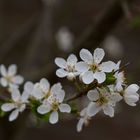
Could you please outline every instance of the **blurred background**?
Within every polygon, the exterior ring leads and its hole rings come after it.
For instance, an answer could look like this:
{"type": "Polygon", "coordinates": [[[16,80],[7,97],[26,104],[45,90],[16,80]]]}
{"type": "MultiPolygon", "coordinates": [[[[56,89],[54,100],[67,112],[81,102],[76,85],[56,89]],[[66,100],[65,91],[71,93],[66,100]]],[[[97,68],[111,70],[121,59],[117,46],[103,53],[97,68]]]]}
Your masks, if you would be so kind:
{"type": "MultiPolygon", "coordinates": [[[[56,66],[54,64],[54,57],[61,56],[65,58],[71,53],[77,54],[81,48],[86,48],[91,51],[97,47],[101,47],[105,49],[106,53],[106,59],[111,59],[116,62],[122,59],[122,66],[129,62],[130,63],[125,69],[127,78],[129,79],[128,83],[135,83],[140,84],[140,0],[0,0],[0,63],[7,66],[10,64],[17,64],[20,72],[24,76],[26,81],[30,80],[35,82],[44,77],[48,78],[52,84],[59,80],[61,81],[68,92],[72,92],[72,88],[68,82],[64,80],[58,79],[55,75],[56,66]]],[[[74,119],[64,120],[55,125],[51,125],[47,123],[42,123],[36,126],[34,122],[34,117],[27,112],[23,113],[17,120],[11,123],[5,118],[0,118],[0,140],[42,140],[49,139],[53,140],[57,139],[66,140],[64,139],[75,140],[79,139],[82,140],[93,140],[91,139],[100,140],[140,140],[140,103],[134,108],[128,106],[123,103],[119,106],[114,118],[109,118],[100,114],[95,117],[87,128],[84,128],[81,133],[76,133],[76,125],[78,120],[74,119]]]]}

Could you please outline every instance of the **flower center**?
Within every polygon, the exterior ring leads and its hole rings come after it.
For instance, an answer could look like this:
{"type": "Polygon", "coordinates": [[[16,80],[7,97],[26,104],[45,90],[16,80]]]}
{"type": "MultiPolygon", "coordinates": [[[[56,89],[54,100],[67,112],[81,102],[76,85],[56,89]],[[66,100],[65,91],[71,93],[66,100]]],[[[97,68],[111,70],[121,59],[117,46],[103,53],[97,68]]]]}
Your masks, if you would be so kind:
{"type": "Polygon", "coordinates": [[[89,67],[90,65],[90,70],[94,72],[97,71],[98,71],[98,65],[94,63],[95,64],[90,64],[89,67]]]}
{"type": "Polygon", "coordinates": [[[75,72],[75,66],[70,64],[68,64],[66,70],[69,72],[75,72]]]}
{"type": "Polygon", "coordinates": [[[11,82],[13,77],[11,76],[7,76],[5,77],[8,82],[11,82]]]}
{"type": "Polygon", "coordinates": [[[108,100],[104,97],[103,96],[99,98],[98,102],[101,106],[102,105],[108,102],[108,100]]]}

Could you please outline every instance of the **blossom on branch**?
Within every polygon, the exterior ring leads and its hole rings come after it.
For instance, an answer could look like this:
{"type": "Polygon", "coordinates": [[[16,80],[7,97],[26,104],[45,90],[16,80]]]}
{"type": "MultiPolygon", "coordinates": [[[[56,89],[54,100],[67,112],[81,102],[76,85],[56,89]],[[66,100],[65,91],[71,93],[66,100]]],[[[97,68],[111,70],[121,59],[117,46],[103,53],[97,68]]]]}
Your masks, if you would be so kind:
{"type": "Polygon", "coordinates": [[[8,69],[8,71],[4,65],[1,65],[0,68],[0,73],[2,77],[0,79],[1,86],[11,88],[18,88],[20,84],[21,85],[23,83],[24,79],[22,76],[18,75],[16,75],[17,71],[17,66],[13,64],[9,66],[8,69]]]}
{"type": "Polygon", "coordinates": [[[26,105],[28,102],[28,98],[27,94],[24,94],[24,93],[21,95],[19,90],[15,88],[11,90],[11,102],[7,103],[4,103],[1,107],[1,109],[5,112],[7,112],[12,111],[12,112],[9,117],[9,121],[13,121],[14,120],[18,117],[19,113],[23,112],[25,110],[26,106],[26,105]]]}
{"type": "Polygon", "coordinates": [[[77,63],[76,66],[76,70],[80,72],[81,74],[82,81],[86,84],[90,84],[91,83],[96,79],[98,82],[99,83],[103,83],[106,79],[106,73],[108,73],[112,72],[115,66],[115,63],[111,61],[109,61],[101,63],[101,62],[104,57],[105,53],[103,49],[99,48],[98,48],[94,51],[93,55],[86,49],[82,49],[80,52],[80,57],[83,61],[77,63]]]}
{"type": "Polygon", "coordinates": [[[72,112],[71,111],[71,107],[67,104],[63,103],[64,97],[65,97],[65,93],[60,83],[56,83],[58,84],[54,84],[50,89],[49,88],[47,93],[44,92],[46,96],[44,96],[44,98],[41,103],[41,105],[37,108],[37,112],[43,115],[43,114],[50,113],[49,122],[52,124],[54,124],[58,122],[59,114],[58,116],[58,111],[68,113],[72,112]]]}

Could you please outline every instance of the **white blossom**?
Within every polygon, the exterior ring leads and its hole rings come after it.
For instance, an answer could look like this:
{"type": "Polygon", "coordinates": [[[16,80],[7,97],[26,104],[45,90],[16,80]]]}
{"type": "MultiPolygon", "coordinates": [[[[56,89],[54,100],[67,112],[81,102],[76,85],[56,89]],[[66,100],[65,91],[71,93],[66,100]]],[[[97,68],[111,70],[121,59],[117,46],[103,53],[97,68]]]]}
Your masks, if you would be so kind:
{"type": "Polygon", "coordinates": [[[38,100],[40,100],[44,98],[49,96],[50,94],[50,85],[49,81],[45,78],[43,78],[40,80],[41,81],[35,84],[34,85],[32,93],[32,96],[36,98],[38,100]]]}
{"type": "Polygon", "coordinates": [[[81,117],[78,122],[77,125],[77,130],[78,132],[82,131],[83,125],[88,125],[89,124],[89,120],[92,118],[88,116],[87,112],[87,108],[84,108],[80,113],[80,117],[81,117]]]}
{"type": "Polygon", "coordinates": [[[29,97],[28,98],[34,99],[35,97],[33,95],[34,84],[31,82],[29,81],[25,83],[24,86],[23,94],[25,94],[29,97]]]}
{"type": "Polygon", "coordinates": [[[73,46],[74,38],[73,34],[71,33],[67,27],[64,27],[60,28],[56,35],[56,40],[60,49],[62,49],[64,51],[70,51],[71,50],[73,46]]]}
{"type": "Polygon", "coordinates": [[[17,88],[13,88],[12,90],[11,88],[11,96],[12,100],[11,98],[12,101],[8,103],[4,103],[1,107],[1,109],[5,112],[7,112],[12,111],[9,117],[9,121],[13,121],[13,120],[17,119],[17,118],[19,114],[20,113],[24,111],[26,107],[26,105],[28,102],[28,98],[27,94],[24,94],[24,93],[21,95],[19,90],[17,88]]]}
{"type": "Polygon", "coordinates": [[[122,98],[122,97],[119,93],[111,92],[110,92],[106,90],[102,91],[102,89],[100,93],[95,90],[90,90],[87,95],[90,101],[91,101],[88,106],[87,111],[88,115],[91,117],[95,115],[100,111],[103,110],[104,114],[110,116],[110,117],[114,117],[114,107],[118,101],[119,102],[122,98]]]}
{"type": "Polygon", "coordinates": [[[58,122],[59,115],[58,114],[58,109],[61,113],[62,112],[70,113],[71,111],[71,107],[67,104],[63,103],[64,97],[65,97],[65,93],[60,83],[56,83],[58,84],[54,84],[49,91],[49,95],[47,96],[46,97],[43,101],[41,105],[37,108],[37,112],[41,114],[45,114],[50,112],[49,122],[52,124],[54,124],[58,122]]]}
{"type": "Polygon", "coordinates": [[[14,88],[18,88],[20,84],[22,84],[24,80],[22,76],[18,75],[16,75],[17,71],[17,66],[13,64],[9,66],[7,70],[6,67],[3,65],[0,66],[0,72],[2,77],[0,78],[0,82],[3,87],[14,88]]]}
{"type": "Polygon", "coordinates": [[[104,73],[108,73],[112,72],[115,66],[115,63],[111,61],[109,61],[101,63],[101,62],[104,57],[105,53],[103,49],[99,48],[97,48],[96,50],[95,48],[93,55],[86,49],[82,49],[80,52],[80,56],[83,61],[77,63],[76,66],[76,70],[82,73],[82,76],[81,77],[83,81],[85,84],[89,84],[93,82],[95,79],[99,82],[97,83],[102,83],[104,82],[106,78],[106,74],[104,73]]]}
{"type": "Polygon", "coordinates": [[[76,56],[73,54],[71,54],[67,59],[67,61],[62,58],[59,58],[59,57],[55,59],[55,62],[58,67],[61,67],[56,71],[56,75],[61,78],[67,77],[70,81],[71,80],[75,79],[76,76],[79,75],[79,71],[78,73],[77,70],[76,71],[75,66],[77,62],[78,61],[76,56]]]}
{"type": "Polygon", "coordinates": [[[129,105],[132,106],[136,106],[136,103],[139,99],[139,94],[137,93],[139,89],[139,86],[135,84],[133,84],[129,85],[124,91],[124,94],[123,94],[125,102],[129,105]]]}

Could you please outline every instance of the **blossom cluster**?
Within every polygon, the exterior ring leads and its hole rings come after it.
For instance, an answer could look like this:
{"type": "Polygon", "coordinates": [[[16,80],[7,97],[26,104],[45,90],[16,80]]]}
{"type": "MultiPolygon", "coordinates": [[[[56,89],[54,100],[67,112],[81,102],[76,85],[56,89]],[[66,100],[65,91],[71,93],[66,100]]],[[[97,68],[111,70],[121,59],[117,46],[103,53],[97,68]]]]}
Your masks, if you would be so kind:
{"type": "Polygon", "coordinates": [[[55,60],[56,65],[59,67],[56,71],[56,75],[60,78],[67,78],[71,82],[76,83],[76,88],[78,88],[76,95],[75,96],[65,101],[65,92],[63,88],[61,83],[57,83],[51,86],[49,82],[46,78],[42,78],[39,82],[34,83],[29,81],[25,82],[21,92],[20,86],[24,80],[22,76],[16,75],[17,71],[16,65],[12,65],[8,67],[8,71],[4,65],[0,65],[0,72],[1,76],[0,81],[0,85],[2,89],[6,89],[10,93],[8,99],[6,97],[3,102],[1,106],[1,111],[6,112],[10,112],[9,121],[17,119],[18,115],[27,109],[33,111],[36,116],[42,118],[47,115],[48,116],[48,120],[52,125],[58,122],[60,113],[69,113],[73,114],[73,108],[70,102],[74,100],[83,96],[88,99],[88,103],[86,104],[84,108],[79,107],[81,111],[77,108],[76,114],[78,115],[79,120],[77,124],[77,130],[79,133],[82,129],[83,125],[87,125],[94,116],[101,111],[106,115],[110,117],[114,117],[116,104],[123,100],[127,104],[130,106],[136,106],[136,103],[139,99],[139,93],[138,95],[139,86],[136,84],[127,85],[125,76],[121,66],[121,61],[116,62],[110,61],[102,62],[105,55],[104,49],[98,48],[94,50],[93,55],[88,49],[82,49],[79,54],[81,59],[80,62],[76,56],[77,55],[71,54],[66,60],[58,56],[55,60]]]}

